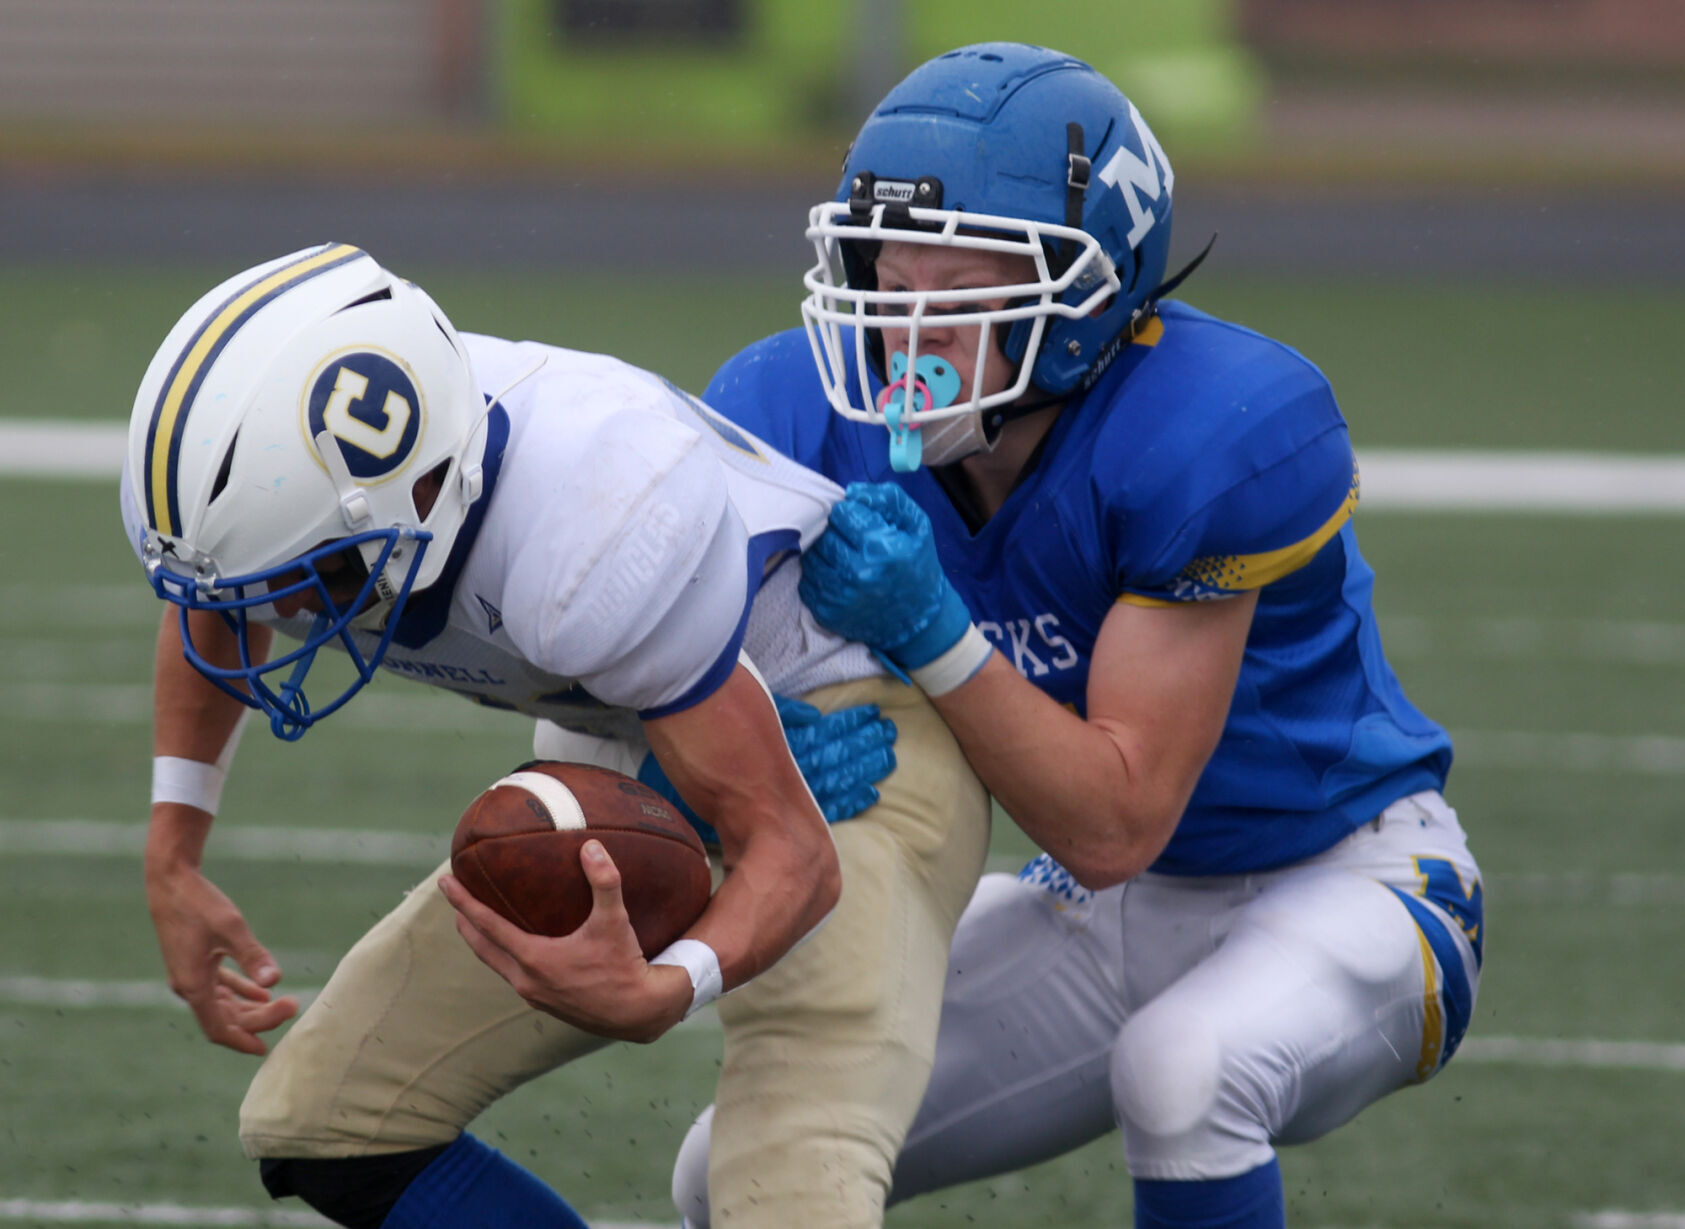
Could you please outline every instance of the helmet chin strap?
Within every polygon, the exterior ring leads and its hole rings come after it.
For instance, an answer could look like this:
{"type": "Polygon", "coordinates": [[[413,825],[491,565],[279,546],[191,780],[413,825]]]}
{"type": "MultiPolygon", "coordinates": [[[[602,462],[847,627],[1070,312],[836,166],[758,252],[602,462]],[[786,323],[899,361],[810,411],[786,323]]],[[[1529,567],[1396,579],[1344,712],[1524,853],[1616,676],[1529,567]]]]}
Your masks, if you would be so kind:
{"type": "Polygon", "coordinates": [[[1085,392],[1098,381],[1123,347],[1133,342],[1156,316],[1159,303],[1183,283],[1204,261],[1214,246],[1218,236],[1215,231],[1203,249],[1176,274],[1162,282],[1149,293],[1117,336],[1102,352],[1074,391],[1079,393],[1085,392]]]}
{"type": "MultiPolygon", "coordinates": [[[[377,538],[358,544],[359,553],[374,578],[375,600],[352,619],[349,626],[366,631],[379,631],[402,589],[401,571],[416,566],[411,553],[423,547],[412,530],[404,530],[392,544],[383,568],[380,560],[386,549],[377,538]]],[[[349,535],[374,528],[372,509],[366,494],[351,474],[333,434],[325,430],[317,434],[313,441],[338,495],[342,520],[349,535]]],[[[445,479],[457,483],[464,507],[472,504],[484,491],[483,457],[468,462],[465,453],[488,419],[492,408],[515,387],[537,373],[549,360],[545,355],[486,402],[484,408],[464,437],[463,452],[455,461],[456,474],[445,479]]]]}
{"type": "MultiPolygon", "coordinates": [[[[973,412],[928,424],[923,429],[926,434],[924,463],[933,468],[951,464],[978,453],[992,451],[999,437],[998,429],[990,433],[984,412],[973,412]]],[[[996,414],[991,410],[986,417],[991,420],[996,414]]]]}
{"type": "MultiPolygon", "coordinates": [[[[316,435],[314,442],[338,494],[342,519],[348,532],[354,534],[373,527],[373,514],[366,494],[352,476],[332,432],[324,430],[316,435]]],[[[399,589],[390,573],[408,553],[409,544],[401,540],[393,545],[384,567],[380,567],[383,548],[377,540],[371,540],[358,545],[359,553],[374,577],[376,600],[367,611],[358,613],[357,624],[375,628],[398,596],[399,589]],[[376,614],[379,618],[368,622],[376,614]]]]}
{"type": "MultiPolygon", "coordinates": [[[[499,392],[487,399],[484,408],[464,437],[464,451],[469,447],[489,418],[492,410],[510,391],[539,372],[549,362],[549,354],[540,356],[537,362],[517,376],[499,392]]],[[[458,481],[464,507],[471,505],[482,494],[484,486],[483,453],[481,457],[470,463],[463,459],[458,462],[458,481]]]]}

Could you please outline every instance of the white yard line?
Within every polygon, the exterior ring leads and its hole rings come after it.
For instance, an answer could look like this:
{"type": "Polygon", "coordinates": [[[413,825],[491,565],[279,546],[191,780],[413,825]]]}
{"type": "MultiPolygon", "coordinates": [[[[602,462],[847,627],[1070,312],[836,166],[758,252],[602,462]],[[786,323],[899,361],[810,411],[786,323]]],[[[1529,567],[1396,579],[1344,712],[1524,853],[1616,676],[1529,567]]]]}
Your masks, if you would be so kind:
{"type": "MultiPolygon", "coordinates": [[[[168,1010],[185,1011],[187,1006],[168,987],[162,978],[116,980],[45,977],[27,974],[0,974],[0,1009],[50,1009],[58,1011],[168,1010]]],[[[709,1006],[676,1025],[674,1031],[720,1031],[718,1013],[709,1006]]],[[[301,1010],[310,1006],[321,992],[322,987],[281,985],[275,993],[297,998],[301,1010]]]]}
{"type": "Polygon", "coordinates": [[[9,1007],[41,1007],[58,1009],[179,1008],[185,1005],[170,990],[162,978],[151,980],[107,980],[52,978],[27,975],[0,975],[0,1004],[9,1007]]]}
{"type": "MultiPolygon", "coordinates": [[[[146,980],[109,980],[43,977],[23,974],[0,974],[0,1007],[23,1008],[50,1008],[56,1010],[97,1010],[156,1009],[185,1010],[186,1004],[172,992],[162,978],[146,980]]],[[[275,993],[295,997],[302,1009],[312,1004],[322,988],[282,986],[275,993]]]]}
{"type": "MultiPolygon", "coordinates": [[[[443,830],[436,835],[328,828],[243,826],[236,822],[218,823],[210,857],[214,860],[299,863],[352,864],[426,868],[440,864],[449,853],[449,833],[443,830]]],[[[146,823],[81,819],[50,820],[0,820],[0,853],[107,857],[138,857],[144,847],[146,823]]]]}
{"type": "MultiPolygon", "coordinates": [[[[1658,667],[1685,667],[1685,622],[1650,620],[1432,616],[1390,612],[1380,620],[1389,658],[1454,658],[1485,661],[1575,661],[1658,667]]],[[[131,664],[143,652],[149,662],[154,632],[164,608],[142,584],[123,585],[0,585],[0,630],[13,627],[27,633],[0,638],[0,675],[18,676],[19,668],[33,662],[36,678],[89,677],[89,651],[97,647],[111,663],[131,664]],[[104,632],[98,647],[89,644],[88,628],[104,632]]]]}
{"type": "MultiPolygon", "coordinates": [[[[126,1203],[77,1200],[59,1201],[0,1198],[0,1221],[30,1221],[40,1224],[90,1225],[95,1224],[145,1225],[191,1229],[203,1226],[252,1227],[256,1229],[319,1229],[333,1223],[308,1211],[288,1211],[231,1207],[192,1206],[173,1203],[126,1203]]],[[[1573,1214],[1571,1222],[1576,1229],[1685,1229],[1685,1213],[1606,1210],[1573,1214]]],[[[627,1222],[592,1220],[593,1229],[667,1229],[671,1222],[627,1222]]]]}
{"type": "MultiPolygon", "coordinates": [[[[1527,1038],[1508,1036],[1485,1036],[1477,1033],[1463,1042],[1453,1062],[1457,1065],[1515,1066],[1535,1069],[1630,1070],[1670,1074],[1685,1073],[1685,1044],[1597,1039],[1527,1038]]],[[[160,980],[111,980],[56,978],[17,974],[0,976],[0,1007],[66,1010],[184,1009],[180,1000],[160,980]]],[[[680,1028],[717,1028],[717,1018],[710,1011],[693,1017],[680,1028]]],[[[320,993],[320,987],[285,988],[306,1006],[320,993]]]]}
{"type": "MultiPolygon", "coordinates": [[[[12,627],[26,634],[0,634],[0,676],[27,681],[55,681],[115,672],[133,677],[135,662],[149,663],[162,605],[139,583],[128,585],[0,585],[0,633],[12,627]],[[90,643],[90,628],[102,633],[97,643],[90,643]]],[[[1685,666],[1685,623],[1650,620],[1430,616],[1390,612],[1381,619],[1385,647],[1392,660],[1453,659],[1489,662],[1575,662],[1668,668],[1685,666]]]]}
{"type": "Polygon", "coordinates": [[[1506,903],[1569,905],[1590,905],[1598,908],[1667,906],[1674,907],[1685,903],[1685,875],[1649,872],[1624,872],[1600,873],[1576,872],[1535,872],[1490,874],[1483,877],[1488,893],[1506,903]]]}
{"type": "Polygon", "coordinates": [[[1451,732],[1459,766],[1489,769],[1520,769],[1591,774],[1675,777],[1685,775],[1685,738],[1663,735],[1610,735],[1586,732],[1551,733],[1457,729],[1451,732]]]}
{"type": "Polygon", "coordinates": [[[1453,1065],[1468,1063],[1523,1066],[1533,1068],[1597,1070],[1616,1069],[1666,1073],[1685,1073],[1685,1044],[1581,1039],[1522,1038],[1499,1036],[1482,1036],[1477,1033],[1463,1043],[1452,1061],[1453,1065]]]}
{"type": "MultiPolygon", "coordinates": [[[[334,717],[337,727],[392,731],[493,733],[498,728],[487,721],[526,725],[529,737],[532,718],[480,706],[440,690],[395,680],[397,687],[366,691],[334,717]]],[[[30,722],[62,722],[129,725],[150,723],[152,719],[152,689],[150,684],[93,684],[42,682],[0,683],[0,706],[30,722]]]]}
{"type": "MultiPolygon", "coordinates": [[[[56,1224],[112,1224],[186,1227],[223,1226],[314,1229],[334,1224],[312,1212],[248,1208],[195,1206],[172,1203],[101,1202],[81,1200],[56,1201],[0,1198],[0,1221],[27,1221],[56,1224]]],[[[594,1229],[667,1229],[663,1223],[591,1220],[594,1229]]]]}
{"type": "Polygon", "coordinates": [[[1522,512],[1574,514],[1685,513],[1685,459],[1675,456],[1564,452],[1367,449],[1358,456],[1362,487],[1361,509],[1370,510],[1441,512],[1522,512]]]}
{"type": "MultiPolygon", "coordinates": [[[[314,864],[353,864],[426,870],[441,863],[448,854],[448,839],[443,830],[436,834],[311,827],[248,825],[234,821],[220,823],[207,855],[212,861],[314,864]]],[[[1685,902],[1685,875],[1662,872],[1499,872],[1484,876],[1485,889],[1509,902],[1588,904],[1601,908],[1671,906],[1685,902]]],[[[138,859],[144,847],[146,822],[77,818],[38,819],[0,818],[0,855],[138,859]]],[[[1026,858],[992,854],[987,865],[990,872],[1017,873],[1026,858]]]]}
{"type": "Polygon", "coordinates": [[[56,1224],[123,1224],[162,1226],[210,1226],[303,1227],[331,1226],[331,1222],[311,1212],[258,1210],[245,1208],[190,1206],[172,1203],[125,1203],[78,1200],[58,1201],[19,1199],[0,1199],[0,1220],[29,1221],[56,1224]]]}
{"type": "Polygon", "coordinates": [[[127,446],[127,424],[95,421],[66,421],[11,419],[0,421],[0,475],[84,479],[115,479],[121,472],[127,446]]]}
{"type": "MultiPolygon", "coordinates": [[[[1685,737],[1659,734],[1615,735],[1587,732],[1548,732],[1452,729],[1459,767],[1478,769],[1531,770],[1592,774],[1685,777],[1685,737]]],[[[145,725],[152,720],[152,700],[150,684],[0,683],[0,708],[34,723],[145,725]]],[[[367,691],[334,718],[339,727],[386,731],[498,733],[487,721],[498,721],[513,732],[531,718],[469,706],[452,697],[411,688],[406,691],[367,691]]]]}
{"type": "Polygon", "coordinates": [[[1575,661],[1663,667],[1685,665],[1685,623],[1654,620],[1585,619],[1554,619],[1531,617],[1469,617],[1386,614],[1381,619],[1383,639],[1389,658],[1454,658],[1474,660],[1514,660],[1575,661]]]}
{"type": "MultiPolygon", "coordinates": [[[[1571,514],[1685,513],[1685,457],[1634,454],[1477,450],[1440,451],[1370,448],[1361,452],[1362,506],[1367,510],[1567,513],[1571,514]]],[[[114,480],[120,472],[126,446],[126,423],[0,419],[0,476],[114,480]]]]}

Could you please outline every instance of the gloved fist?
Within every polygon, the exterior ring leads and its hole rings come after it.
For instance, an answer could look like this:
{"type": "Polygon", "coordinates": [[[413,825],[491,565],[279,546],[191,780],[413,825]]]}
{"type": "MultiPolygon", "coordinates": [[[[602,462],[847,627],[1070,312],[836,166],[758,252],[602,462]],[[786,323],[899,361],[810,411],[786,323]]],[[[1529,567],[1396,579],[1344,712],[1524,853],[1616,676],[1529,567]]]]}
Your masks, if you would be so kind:
{"type": "Polygon", "coordinates": [[[969,610],[942,570],[928,517],[898,485],[854,483],[831,509],[828,528],[802,557],[801,598],[822,626],[879,651],[904,670],[917,670],[956,646],[972,626],[969,610]]]}
{"type": "MultiPolygon", "coordinates": [[[[785,697],[773,697],[791,753],[828,824],[852,818],[876,803],[880,795],[874,786],[897,766],[893,746],[898,733],[893,722],[880,716],[877,705],[854,706],[825,715],[809,704],[785,697]]],[[[652,754],[646,754],[639,766],[636,778],[675,805],[707,845],[719,846],[718,832],[685,803],[652,754]]]]}

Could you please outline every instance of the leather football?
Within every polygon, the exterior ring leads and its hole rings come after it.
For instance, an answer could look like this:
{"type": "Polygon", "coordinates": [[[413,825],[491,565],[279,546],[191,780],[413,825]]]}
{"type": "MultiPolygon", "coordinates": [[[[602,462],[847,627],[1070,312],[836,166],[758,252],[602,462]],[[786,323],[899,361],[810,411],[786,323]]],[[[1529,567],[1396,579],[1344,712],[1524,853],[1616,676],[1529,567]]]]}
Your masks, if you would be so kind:
{"type": "Polygon", "coordinates": [[[620,871],[624,903],[645,957],[658,953],[686,931],[706,907],[711,894],[710,864],[700,838],[676,809],[656,791],[617,771],[585,764],[541,761],[528,763],[493,784],[472,801],[458,822],[451,848],[452,872],[471,894],[522,929],[546,936],[566,936],[583,924],[593,907],[593,893],[578,859],[585,840],[598,839],[620,871]]]}

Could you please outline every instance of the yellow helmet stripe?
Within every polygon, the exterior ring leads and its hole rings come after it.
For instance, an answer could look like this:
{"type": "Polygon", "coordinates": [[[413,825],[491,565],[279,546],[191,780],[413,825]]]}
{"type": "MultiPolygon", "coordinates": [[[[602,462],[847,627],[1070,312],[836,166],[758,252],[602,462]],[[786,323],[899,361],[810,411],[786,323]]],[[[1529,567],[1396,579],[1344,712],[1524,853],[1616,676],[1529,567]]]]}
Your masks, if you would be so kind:
{"type": "Polygon", "coordinates": [[[192,401],[215,358],[249,318],[278,295],[314,276],[364,255],[351,245],[327,245],[273,271],[231,295],[189,339],[163,383],[149,426],[143,470],[145,507],[151,527],[167,535],[180,534],[182,521],[176,480],[180,446],[192,401]]]}

